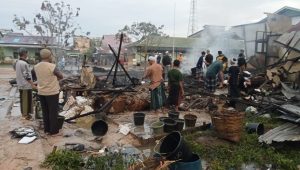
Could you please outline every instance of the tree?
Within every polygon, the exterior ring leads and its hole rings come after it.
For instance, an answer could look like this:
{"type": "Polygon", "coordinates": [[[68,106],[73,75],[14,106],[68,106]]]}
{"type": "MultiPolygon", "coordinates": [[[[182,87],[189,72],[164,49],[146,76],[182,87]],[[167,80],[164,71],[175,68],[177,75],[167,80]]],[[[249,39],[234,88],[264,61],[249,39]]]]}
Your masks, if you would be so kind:
{"type": "Polygon", "coordinates": [[[39,42],[44,45],[49,45],[49,38],[56,38],[58,47],[63,48],[70,45],[68,41],[75,35],[76,30],[81,28],[74,21],[75,18],[79,16],[80,8],[73,9],[70,5],[63,2],[53,4],[49,1],[43,1],[41,7],[41,12],[37,13],[31,21],[23,17],[19,17],[16,15],[14,15],[13,23],[19,28],[17,29],[23,30],[30,34],[31,34],[29,30],[33,28],[39,35],[43,37],[43,42],[39,42]]]}
{"type": "Polygon", "coordinates": [[[153,44],[156,39],[153,37],[162,36],[167,36],[163,32],[164,25],[157,26],[149,22],[142,22],[138,23],[133,23],[130,27],[127,25],[122,29],[118,31],[120,32],[116,35],[117,37],[122,33],[126,34],[124,39],[126,42],[129,38],[129,37],[137,41],[138,42],[143,42],[144,45],[143,46],[141,50],[142,51],[144,51],[144,54],[141,54],[145,61],[145,63],[148,55],[148,49],[150,44],[153,44]]]}

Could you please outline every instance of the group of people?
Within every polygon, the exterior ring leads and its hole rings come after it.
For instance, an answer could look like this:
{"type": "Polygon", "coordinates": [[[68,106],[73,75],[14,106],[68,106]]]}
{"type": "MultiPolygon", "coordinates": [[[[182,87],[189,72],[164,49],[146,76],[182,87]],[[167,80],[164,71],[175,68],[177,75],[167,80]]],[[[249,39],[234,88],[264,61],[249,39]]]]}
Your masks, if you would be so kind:
{"type": "Polygon", "coordinates": [[[150,84],[149,88],[151,96],[151,101],[150,108],[156,112],[159,108],[163,110],[163,107],[167,105],[171,107],[176,110],[178,110],[178,107],[182,99],[184,94],[183,81],[183,76],[179,68],[181,61],[177,59],[172,62],[172,58],[168,54],[168,52],[166,52],[162,59],[162,64],[158,61],[156,57],[152,56],[148,56],[148,62],[149,66],[147,68],[143,77],[143,79],[147,78],[150,80],[150,84]],[[165,87],[164,80],[168,81],[167,91],[168,89],[168,97],[166,96],[165,91],[165,87]]]}
{"type": "Polygon", "coordinates": [[[23,118],[29,120],[33,117],[31,115],[33,112],[33,90],[37,91],[38,96],[40,101],[43,114],[44,130],[45,134],[54,135],[59,133],[58,116],[58,106],[60,86],[59,85],[59,80],[64,78],[63,77],[62,73],[57,69],[56,65],[52,63],[53,59],[52,52],[48,49],[42,49],[40,52],[40,62],[31,69],[29,64],[27,60],[28,58],[28,51],[22,47],[19,51],[19,60],[17,60],[15,64],[16,76],[17,85],[20,93],[21,113],[23,118]],[[33,79],[33,75],[35,75],[36,81],[33,79]]]}
{"type": "Polygon", "coordinates": [[[239,97],[240,96],[240,92],[239,92],[241,81],[243,81],[240,76],[242,73],[246,68],[246,61],[244,53],[244,50],[241,50],[239,55],[238,58],[234,58],[236,57],[230,59],[230,67],[228,67],[228,58],[221,52],[223,51],[218,51],[218,56],[217,56],[215,61],[213,63],[213,56],[211,55],[209,50],[208,49],[206,54],[203,50],[200,56],[197,63],[196,67],[199,71],[199,75],[198,76],[205,80],[205,87],[209,92],[214,93],[218,84],[219,84],[219,88],[222,88],[224,84],[224,73],[228,75],[228,89],[230,98],[229,105],[233,107],[235,107],[235,99],[239,97]]]}

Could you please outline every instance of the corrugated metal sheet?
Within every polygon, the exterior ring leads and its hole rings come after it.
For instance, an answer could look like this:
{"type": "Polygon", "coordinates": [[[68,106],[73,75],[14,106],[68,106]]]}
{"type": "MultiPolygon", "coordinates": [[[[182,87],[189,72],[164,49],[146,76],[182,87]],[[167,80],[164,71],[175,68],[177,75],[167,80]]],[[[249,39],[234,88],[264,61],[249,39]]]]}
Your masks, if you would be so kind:
{"type": "Polygon", "coordinates": [[[271,144],[272,142],[276,142],[293,141],[300,141],[300,126],[295,124],[290,123],[286,123],[282,125],[269,131],[263,135],[262,135],[258,138],[259,140],[259,142],[264,142],[262,143],[271,144]]]}

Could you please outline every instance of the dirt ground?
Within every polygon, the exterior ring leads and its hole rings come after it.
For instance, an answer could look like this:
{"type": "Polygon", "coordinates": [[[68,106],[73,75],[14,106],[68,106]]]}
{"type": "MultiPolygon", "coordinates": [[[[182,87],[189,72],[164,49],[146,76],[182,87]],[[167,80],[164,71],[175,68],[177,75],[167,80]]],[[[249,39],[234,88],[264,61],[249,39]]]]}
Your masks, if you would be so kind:
{"type": "MultiPolygon", "coordinates": [[[[109,125],[108,135],[104,136],[101,142],[93,141],[94,138],[89,128],[82,128],[72,124],[65,123],[62,132],[62,136],[58,136],[54,137],[44,134],[43,130],[39,128],[39,121],[35,120],[32,121],[22,120],[20,110],[18,103],[18,93],[14,94],[17,89],[12,88],[8,82],[11,79],[15,77],[15,73],[11,67],[5,66],[0,66],[0,97],[4,97],[6,99],[1,103],[0,118],[0,126],[1,124],[0,133],[0,169],[11,170],[21,170],[30,166],[34,170],[41,170],[40,163],[44,160],[45,156],[51,152],[54,146],[63,147],[65,143],[83,143],[87,148],[91,148],[94,150],[98,150],[105,146],[109,146],[116,143],[125,145],[126,144],[134,144],[138,145],[131,136],[125,136],[117,132],[119,126],[112,124],[109,125]],[[28,126],[34,127],[39,135],[38,139],[29,144],[18,144],[19,139],[11,139],[9,131],[19,127],[25,127],[28,126]],[[63,137],[68,136],[70,137],[63,137]]],[[[85,119],[80,122],[84,122],[86,127],[90,127],[91,121],[85,119]]]]}
{"type": "MultiPolygon", "coordinates": [[[[0,133],[0,170],[4,169],[7,170],[21,170],[30,167],[34,170],[38,170],[43,169],[39,166],[45,158],[45,156],[51,152],[54,146],[57,146],[62,149],[66,143],[80,143],[85,145],[89,150],[98,151],[104,147],[111,146],[116,146],[136,147],[140,149],[151,149],[153,145],[141,146],[141,145],[135,136],[130,133],[126,136],[118,132],[118,124],[108,121],[108,131],[101,141],[95,140],[90,129],[92,122],[96,119],[92,116],[78,119],[76,124],[72,124],[64,123],[61,134],[63,135],[54,137],[46,135],[40,127],[40,120],[22,120],[20,111],[18,91],[16,87],[11,86],[8,81],[16,76],[12,67],[6,66],[0,66],[0,98],[4,98],[4,100],[0,101],[0,126],[1,124],[0,133]],[[18,144],[19,139],[12,139],[9,133],[9,131],[19,127],[25,127],[28,126],[32,127],[38,132],[38,138],[33,142],[29,144],[18,144]]],[[[199,121],[198,123],[206,122],[210,122],[210,117],[205,113],[201,112],[195,113],[198,115],[199,121]]],[[[126,119],[126,121],[121,121],[121,124],[131,122],[133,121],[132,112],[128,112],[124,113],[121,113],[121,117],[126,119]]],[[[120,118],[120,115],[110,116],[110,119],[120,118]]],[[[167,115],[159,115],[163,117],[167,115]]]]}

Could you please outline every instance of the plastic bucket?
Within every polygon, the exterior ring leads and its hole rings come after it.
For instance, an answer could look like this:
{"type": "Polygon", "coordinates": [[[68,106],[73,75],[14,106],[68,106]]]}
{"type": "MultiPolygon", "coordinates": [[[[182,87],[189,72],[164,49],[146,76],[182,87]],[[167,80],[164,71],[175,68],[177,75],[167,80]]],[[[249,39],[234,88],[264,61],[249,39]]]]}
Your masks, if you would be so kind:
{"type": "Polygon", "coordinates": [[[196,122],[197,118],[197,116],[192,114],[186,114],[184,117],[185,122],[185,126],[188,127],[195,127],[196,122]]]}
{"type": "Polygon", "coordinates": [[[190,149],[179,132],[172,132],[164,138],[163,138],[159,149],[159,153],[163,156],[166,157],[167,160],[177,160],[188,161],[192,157],[192,153],[190,150],[190,149]]]}
{"type": "Polygon", "coordinates": [[[177,121],[176,128],[177,131],[182,131],[184,126],[185,121],[183,120],[185,119],[175,119],[176,123],[177,121]]]}
{"type": "Polygon", "coordinates": [[[101,120],[98,120],[94,122],[93,123],[91,127],[92,132],[94,136],[103,136],[107,133],[108,129],[108,125],[105,121],[101,120]]]}
{"type": "Polygon", "coordinates": [[[255,133],[259,135],[265,134],[264,133],[264,125],[260,123],[246,123],[246,129],[247,133],[255,133]]]}
{"type": "Polygon", "coordinates": [[[170,117],[161,117],[160,116],[159,121],[163,122],[165,120],[163,119],[168,119],[170,117]]]}
{"type": "Polygon", "coordinates": [[[202,170],[202,166],[201,161],[198,155],[197,154],[193,154],[191,158],[190,159],[190,160],[184,162],[180,161],[173,163],[170,165],[169,164],[169,169],[172,170],[202,170]]]}
{"type": "Polygon", "coordinates": [[[180,118],[179,117],[179,112],[173,111],[172,111],[168,112],[168,114],[169,118],[176,119],[180,118]]]}
{"type": "Polygon", "coordinates": [[[134,125],[136,126],[140,126],[144,125],[145,113],[134,113],[133,117],[134,115],[134,125]]]}
{"type": "Polygon", "coordinates": [[[163,132],[164,123],[160,121],[156,122],[155,122],[151,124],[151,127],[153,131],[153,134],[162,134],[163,132]]]}
{"type": "Polygon", "coordinates": [[[169,133],[175,131],[176,129],[176,125],[177,125],[176,121],[170,118],[167,118],[163,120],[164,124],[164,128],[163,128],[165,133],[169,133]]]}
{"type": "Polygon", "coordinates": [[[58,128],[61,129],[62,129],[65,118],[66,117],[58,115],[58,119],[57,117],[58,121],[58,128]]]}

